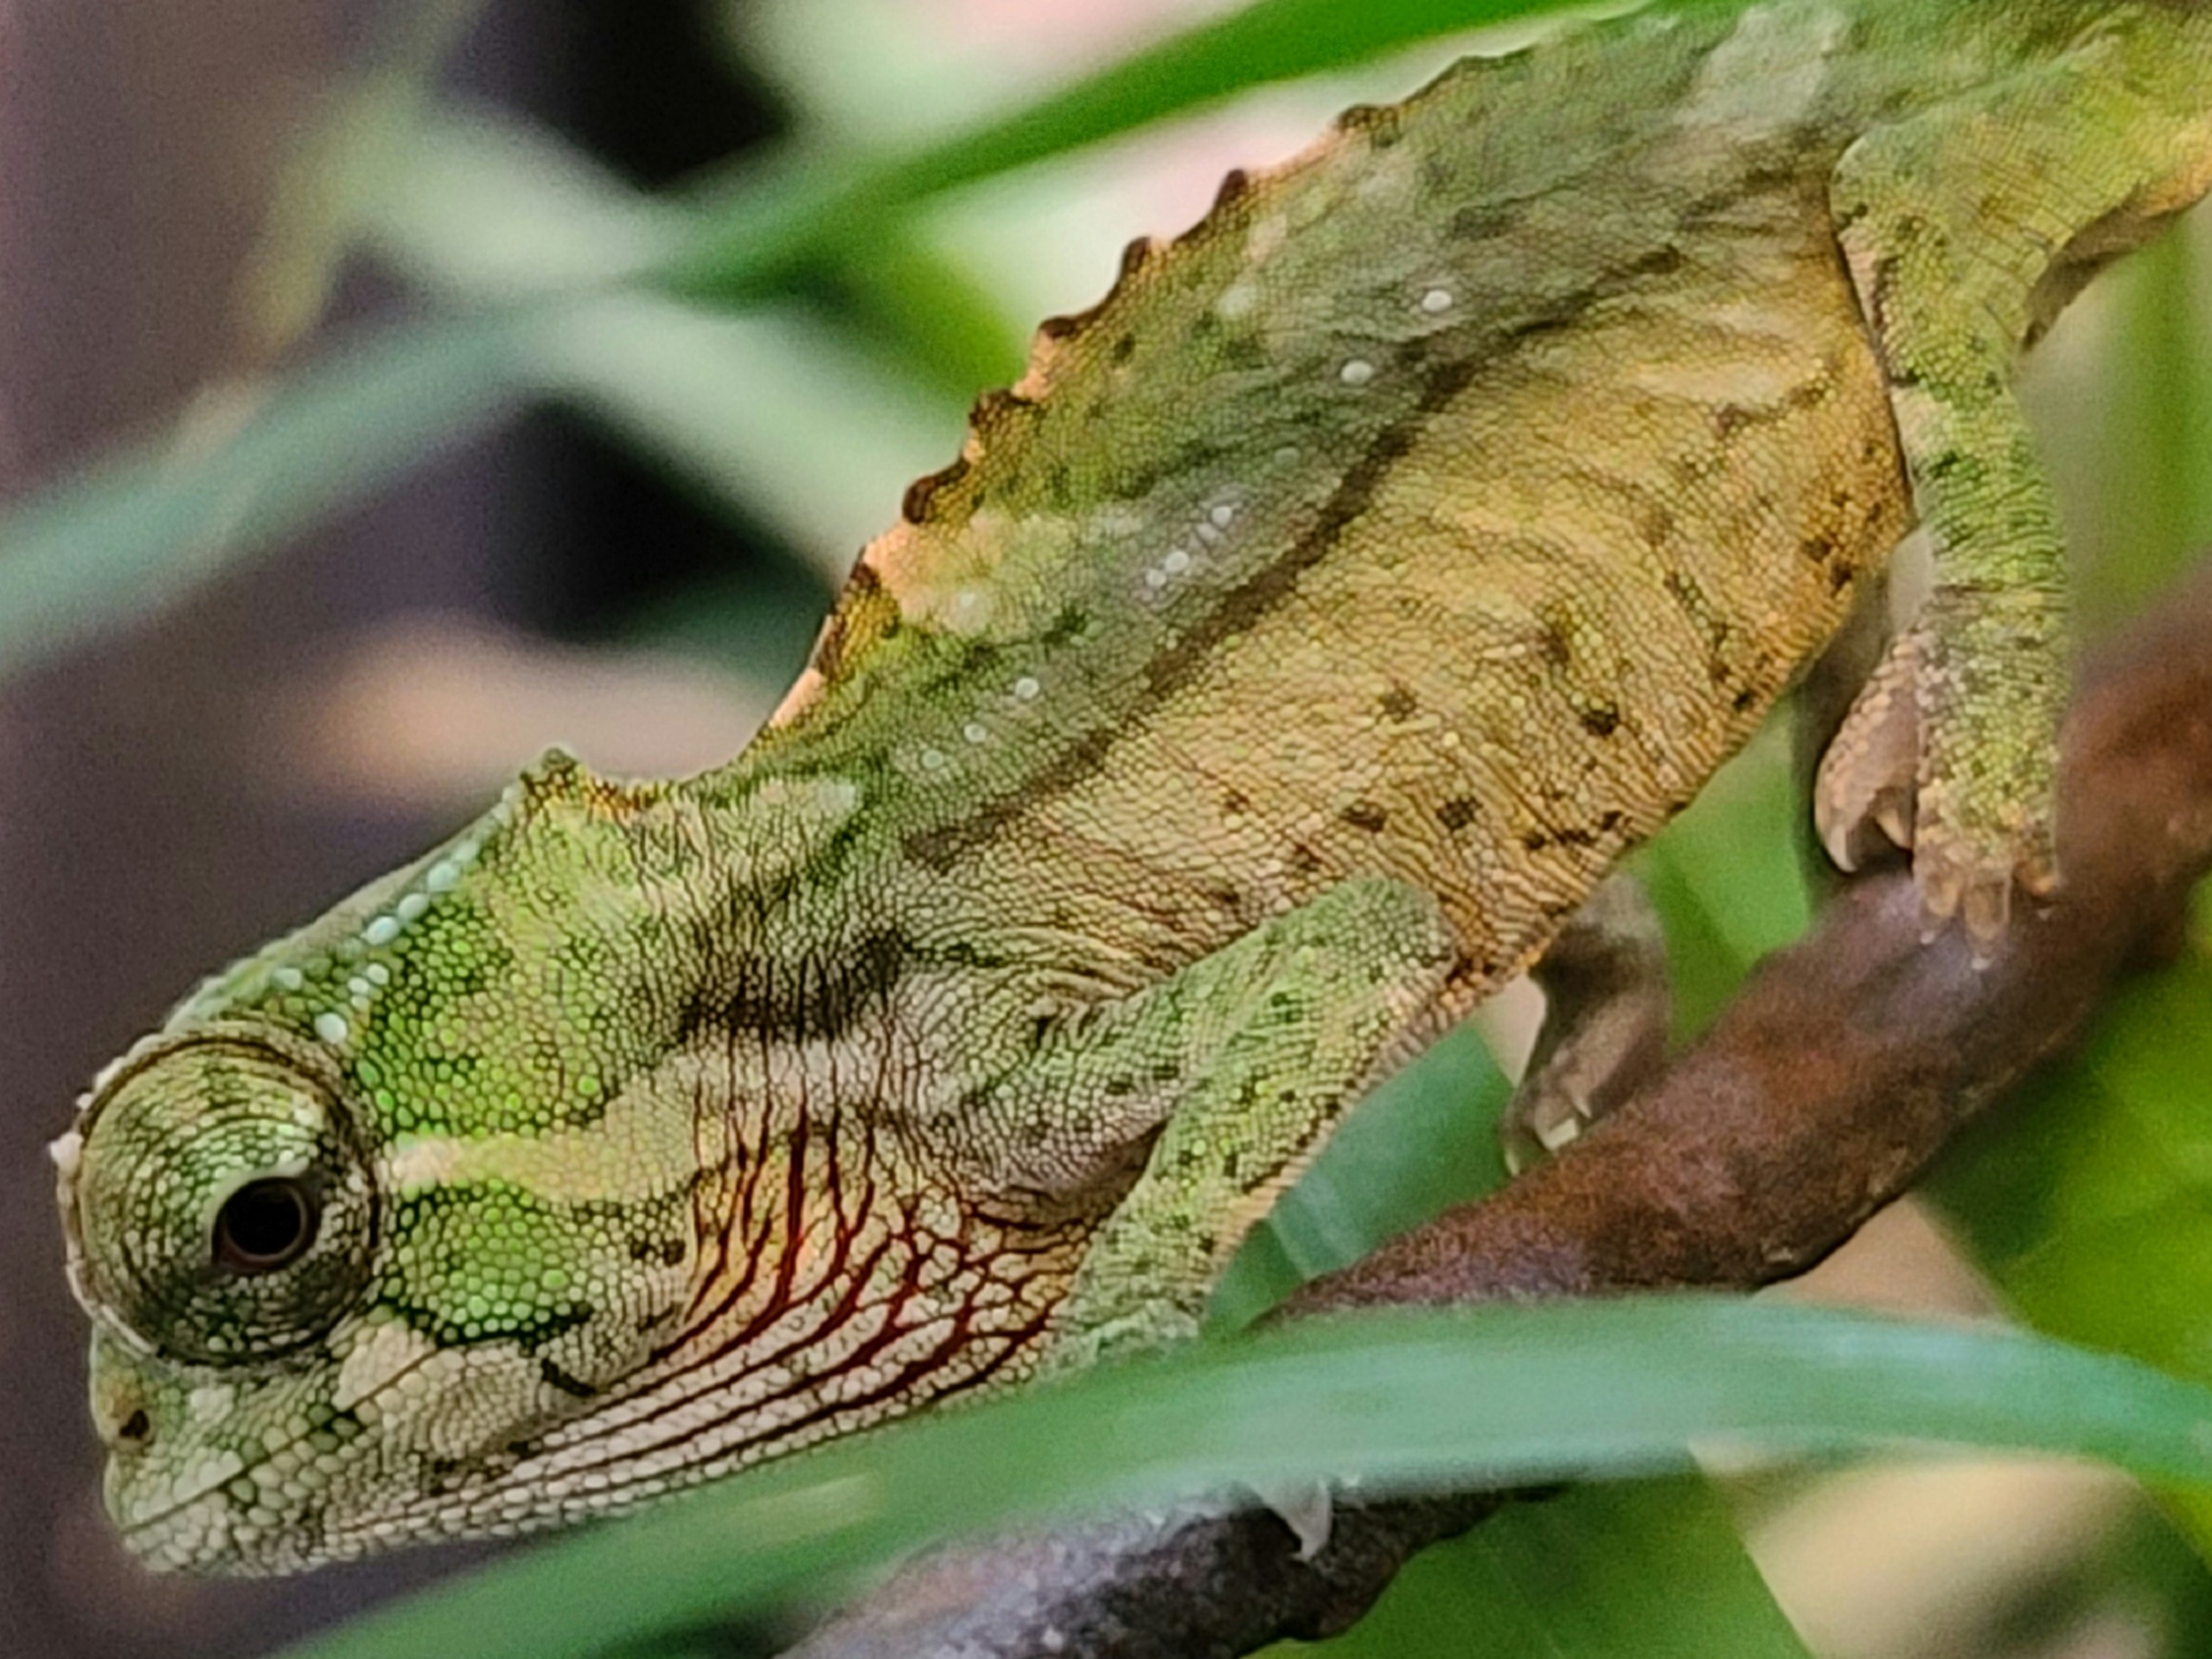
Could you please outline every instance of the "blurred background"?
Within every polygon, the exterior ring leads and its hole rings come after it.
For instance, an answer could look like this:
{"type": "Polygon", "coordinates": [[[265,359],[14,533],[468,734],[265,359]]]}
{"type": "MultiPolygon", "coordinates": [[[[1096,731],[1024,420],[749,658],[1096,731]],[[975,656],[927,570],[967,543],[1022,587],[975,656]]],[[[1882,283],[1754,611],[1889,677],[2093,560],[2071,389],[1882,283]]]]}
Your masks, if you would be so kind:
{"type": "MultiPolygon", "coordinates": [[[[957,446],[967,401],[1016,375],[1028,326],[1096,299],[1128,237],[1177,230],[1202,213],[1223,170],[1288,156],[1349,101],[1398,97],[1470,43],[1452,29],[1502,8],[1145,0],[762,0],[640,6],[615,0],[16,0],[0,10],[0,1655],[253,1654],[483,1553],[429,1553],[272,1585],[153,1580],[123,1559],[99,1515],[76,1311],[66,1303],[44,1149],[85,1081],[203,972],[297,921],[468,817],[535,750],[559,740],[605,772],[680,772],[732,753],[790,676],[853,553],[957,446]]],[[[1803,1643],[1824,1656],[2212,1654],[2212,1583],[2179,1533],[2115,1476],[2041,1464],[1736,1482],[1699,1524],[1742,1535],[1803,1643]]],[[[2196,1316],[2111,1332],[2112,1218],[2126,1218],[2131,1282],[2159,1274],[2164,1306],[2202,1285],[2199,1070],[2170,1035],[2207,1007],[2193,961],[1951,1184],[1947,1220],[1901,1210],[1819,1276],[1827,1295],[1976,1317],[2011,1306],[2055,1328],[2212,1363],[2196,1316]],[[2120,1120],[2173,1154],[2153,1178],[2075,1166],[2120,1120]]],[[[2212,531],[2212,377],[2206,374],[2204,222],[2093,291],[2042,357],[2032,390],[2087,576],[2091,625],[2123,617],[2212,531]]],[[[1480,1040],[1462,1039],[1367,1118],[1257,1245],[1233,1295],[1265,1296],[1493,1177],[1482,1116],[1503,1086],[1480,1040]]],[[[1693,1023],[1807,911],[1781,745],[1763,744],[1653,857],[1693,1023]]],[[[1576,1526],[1625,1561],[1626,1510],[1538,1519],[1524,1539],[1437,1553],[1358,1637],[1374,1653],[1453,1652],[1511,1586],[1505,1561],[1571,1559],[1576,1526]]],[[[1603,1589],[1653,1652],[1651,1582],[1603,1589]]]]}

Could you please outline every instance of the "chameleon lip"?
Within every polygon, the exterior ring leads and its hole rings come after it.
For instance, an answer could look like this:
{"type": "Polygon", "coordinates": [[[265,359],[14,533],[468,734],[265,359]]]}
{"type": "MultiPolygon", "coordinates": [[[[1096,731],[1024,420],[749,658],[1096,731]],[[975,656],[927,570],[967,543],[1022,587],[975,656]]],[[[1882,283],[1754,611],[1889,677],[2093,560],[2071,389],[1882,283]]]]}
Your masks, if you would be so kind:
{"type": "MultiPolygon", "coordinates": [[[[176,1497],[160,1508],[120,1525],[118,1529],[134,1552],[144,1554],[137,1543],[152,1530],[172,1523],[181,1515],[199,1506],[224,1502],[227,1483],[299,1446],[310,1435],[297,1435],[284,1440],[273,1448],[264,1445],[236,1472],[176,1497]]],[[[369,1392],[359,1397],[348,1409],[356,1411],[361,1404],[376,1400],[442,1351],[431,1348],[391,1374],[369,1392]]],[[[195,1368],[218,1375],[223,1374],[213,1368],[195,1368]]],[[[360,1546],[346,1553],[359,1553],[360,1546]]]]}

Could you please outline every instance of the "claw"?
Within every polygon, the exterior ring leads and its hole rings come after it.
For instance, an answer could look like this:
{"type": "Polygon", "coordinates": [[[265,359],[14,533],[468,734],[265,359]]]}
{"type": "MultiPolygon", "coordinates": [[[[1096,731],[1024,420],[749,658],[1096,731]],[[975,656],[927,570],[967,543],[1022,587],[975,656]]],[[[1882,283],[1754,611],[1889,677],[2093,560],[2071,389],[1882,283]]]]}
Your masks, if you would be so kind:
{"type": "Polygon", "coordinates": [[[1991,812],[1985,778],[1963,788],[1954,778],[1950,746],[1963,742],[1940,680],[1927,697],[1917,695],[1914,680],[1927,655],[1914,632],[1901,637],[1862,691],[1820,765],[1815,796],[1816,823],[1824,845],[1839,868],[1855,870],[1870,850],[1876,832],[1890,844],[1912,852],[1914,874],[1922,902],[1921,942],[1933,943],[1956,919],[1965,933],[1976,965],[1986,965],[2011,920],[2014,884],[2032,899],[2048,896],[2057,883],[2046,826],[2037,812],[2034,773],[2008,786],[2023,797],[2008,810],[2002,797],[1991,812]]]}
{"type": "Polygon", "coordinates": [[[1500,1122],[1501,1144],[1511,1172],[1517,1175],[1569,1143],[1663,1066],[1670,1015],[1664,938],[1656,912],[1634,877],[1618,872],[1606,880],[1568,922],[1531,976],[1545,994],[1546,1010],[1527,1069],[1500,1122]]]}
{"type": "Polygon", "coordinates": [[[1989,947],[2002,937],[2009,922],[2012,882],[2009,872],[2001,878],[1979,881],[1967,888],[1960,912],[1977,966],[1986,965],[1990,955],[1989,947]]]}
{"type": "Polygon", "coordinates": [[[1587,1124],[1595,1120],[1598,1111],[1587,1099],[1571,1099],[1563,1094],[1544,1094],[1539,1099],[1531,1096],[1525,1108],[1518,1094],[1500,1126],[1500,1149],[1509,1175],[1518,1176],[1579,1138],[1587,1124]]]}
{"type": "Polygon", "coordinates": [[[1853,813],[1834,808],[1827,798],[1816,797],[1815,810],[1816,830],[1822,845],[1832,862],[1840,870],[1847,874],[1854,873],[1859,868],[1858,842],[1862,821],[1853,813]]]}
{"type": "Polygon", "coordinates": [[[1897,788],[1883,791],[1876,796],[1870,815],[1874,823],[1893,847],[1900,850],[1911,850],[1915,838],[1915,795],[1909,788],[1897,788]]]}
{"type": "Polygon", "coordinates": [[[1965,933],[1975,968],[1987,968],[2012,921],[2016,887],[2033,900],[2048,896],[2055,884],[2055,867],[2048,855],[2018,855],[2004,846],[1975,852],[1962,843],[1948,842],[1924,842],[1915,857],[1915,875],[1923,898],[1923,943],[1933,942],[1955,917],[1965,933]]]}
{"type": "Polygon", "coordinates": [[[1915,785],[1919,755],[1918,725],[1913,681],[1918,653],[1909,635],[1899,640],[1865,685],[1819,765],[1814,791],[1815,823],[1824,847],[1838,868],[1851,873],[1877,850],[1869,831],[1877,831],[1891,847],[1908,850],[1914,844],[1915,785]]]}

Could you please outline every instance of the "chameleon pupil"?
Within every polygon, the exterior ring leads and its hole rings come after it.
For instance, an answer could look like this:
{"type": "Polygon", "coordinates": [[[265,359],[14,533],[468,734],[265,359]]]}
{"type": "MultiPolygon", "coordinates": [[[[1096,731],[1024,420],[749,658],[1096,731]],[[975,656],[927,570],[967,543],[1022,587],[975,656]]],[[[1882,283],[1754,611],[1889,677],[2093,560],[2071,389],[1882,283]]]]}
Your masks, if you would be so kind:
{"type": "Polygon", "coordinates": [[[313,1240],[317,1218],[311,1200],[300,1183],[289,1179],[272,1178],[250,1182],[231,1196],[218,1213],[214,1251],[219,1265],[239,1273],[259,1274],[277,1271],[298,1258],[313,1240]]]}

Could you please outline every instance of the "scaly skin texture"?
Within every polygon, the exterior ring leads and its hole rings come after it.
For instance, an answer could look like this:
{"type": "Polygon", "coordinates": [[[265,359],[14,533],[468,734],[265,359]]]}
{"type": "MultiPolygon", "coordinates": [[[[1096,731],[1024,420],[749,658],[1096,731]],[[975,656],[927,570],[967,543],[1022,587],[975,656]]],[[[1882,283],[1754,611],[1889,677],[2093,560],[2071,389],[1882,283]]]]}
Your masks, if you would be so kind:
{"type": "Polygon", "coordinates": [[[156,1566],[277,1571],[413,1538],[535,1527],[610,1508],[949,1396],[1189,1332],[1225,1258],[1366,1085],[1532,959],[1615,859],[1685,802],[1838,625],[1920,509],[1937,539],[1937,597],[1862,702],[1822,780],[1823,821],[1846,849],[1864,817],[1912,830],[1931,907],[1997,927],[2016,878],[2043,883],[2059,634],[2056,535],[2007,384],[2015,355],[2086,273],[2203,191],[2212,162],[2212,22],[2196,5],[2049,0],[1771,0],[1742,16],[1628,18],[1456,67],[1400,107],[1362,111],[1279,173],[1231,180],[1212,215],[1168,247],[1141,243],[1096,311],[1046,324],[1021,385],[982,403],[961,461],[910,492],[904,521],[870,547],[772,727],[729,767],[682,783],[608,784],[555,755],[458,839],[208,983],[99,1081],[56,1154],[116,1520],[156,1566]]]}

